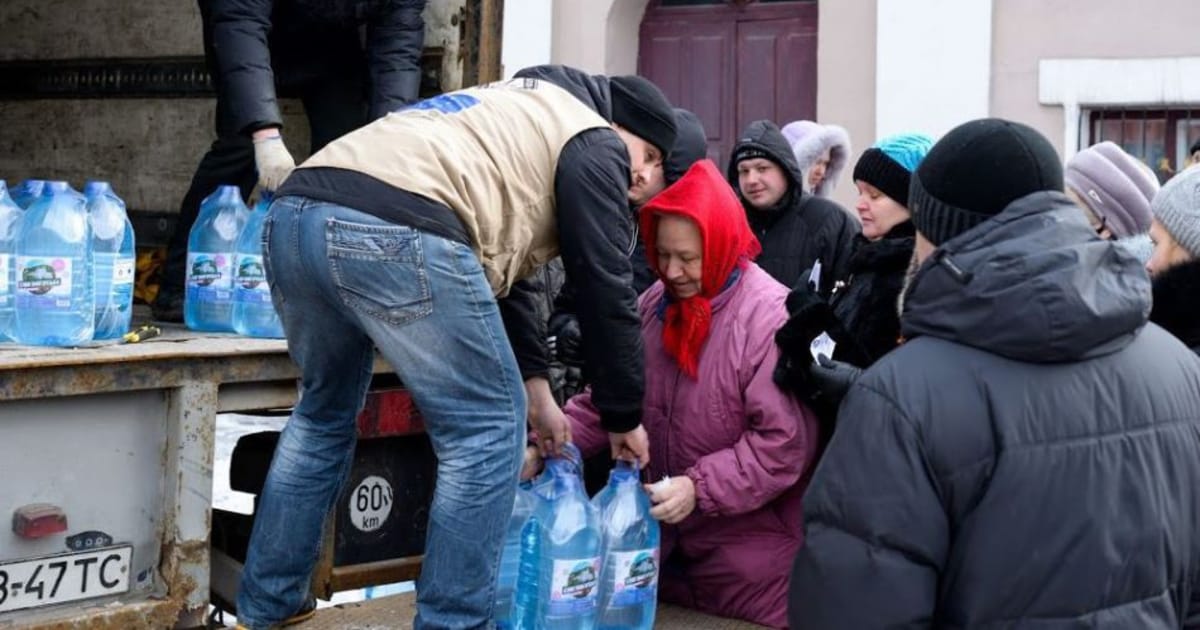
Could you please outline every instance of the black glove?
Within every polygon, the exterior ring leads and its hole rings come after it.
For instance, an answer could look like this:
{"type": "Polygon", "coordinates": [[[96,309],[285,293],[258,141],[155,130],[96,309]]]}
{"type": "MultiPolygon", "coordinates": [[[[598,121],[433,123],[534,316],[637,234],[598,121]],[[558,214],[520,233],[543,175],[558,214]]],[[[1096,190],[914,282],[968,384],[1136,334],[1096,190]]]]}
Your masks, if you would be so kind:
{"type": "Polygon", "coordinates": [[[840,404],[850,388],[861,375],[863,370],[851,364],[831,359],[822,354],[817,361],[811,364],[808,369],[808,383],[826,403],[836,409],[840,404]]]}
{"type": "Polygon", "coordinates": [[[822,333],[834,327],[837,322],[829,305],[804,284],[792,291],[787,298],[787,306],[790,316],[786,323],[776,332],[775,339],[783,354],[789,358],[791,363],[797,363],[805,366],[811,363],[810,347],[813,340],[822,333]]]}
{"type": "Polygon", "coordinates": [[[582,336],[577,318],[573,314],[565,313],[557,313],[550,318],[549,325],[549,332],[554,341],[552,346],[555,357],[565,365],[578,368],[582,366],[583,361],[581,340],[582,336]]]}

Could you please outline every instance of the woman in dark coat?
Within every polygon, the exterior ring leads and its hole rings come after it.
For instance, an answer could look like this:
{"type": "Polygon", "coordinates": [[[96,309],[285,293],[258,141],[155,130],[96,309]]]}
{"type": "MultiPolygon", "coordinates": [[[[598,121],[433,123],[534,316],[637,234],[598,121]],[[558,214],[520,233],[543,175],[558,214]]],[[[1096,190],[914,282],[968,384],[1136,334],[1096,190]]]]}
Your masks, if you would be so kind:
{"type": "Polygon", "coordinates": [[[910,176],[934,142],[924,134],[898,134],[882,139],[861,155],[852,174],[860,195],[855,207],[862,225],[844,278],[816,278],[818,283],[835,283],[829,302],[823,299],[808,281],[809,275],[790,293],[787,303],[790,318],[775,337],[783,353],[775,376],[780,385],[793,389],[802,399],[810,403],[821,418],[823,436],[828,439],[842,394],[859,371],[869,366],[899,344],[900,329],[897,304],[914,248],[914,231],[906,205],[910,176]]]}

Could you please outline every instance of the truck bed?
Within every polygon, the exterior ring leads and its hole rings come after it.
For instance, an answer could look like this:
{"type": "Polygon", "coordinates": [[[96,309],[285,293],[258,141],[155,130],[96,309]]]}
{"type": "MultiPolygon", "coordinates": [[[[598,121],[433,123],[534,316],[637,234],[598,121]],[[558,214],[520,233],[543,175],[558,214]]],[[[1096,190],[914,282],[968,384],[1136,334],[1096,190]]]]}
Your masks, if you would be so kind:
{"type": "MultiPolygon", "coordinates": [[[[411,620],[415,614],[415,595],[411,593],[402,594],[320,609],[312,620],[288,628],[298,630],[408,630],[412,628],[411,620]]],[[[675,606],[660,603],[654,628],[662,630],[752,630],[764,627],[746,622],[715,617],[675,606]]]]}

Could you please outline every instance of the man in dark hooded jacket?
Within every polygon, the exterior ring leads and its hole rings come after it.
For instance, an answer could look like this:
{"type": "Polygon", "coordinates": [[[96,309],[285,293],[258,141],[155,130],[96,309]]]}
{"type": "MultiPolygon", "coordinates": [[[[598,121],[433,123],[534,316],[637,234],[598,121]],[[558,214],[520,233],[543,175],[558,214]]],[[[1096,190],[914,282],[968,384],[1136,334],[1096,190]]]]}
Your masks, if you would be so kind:
{"type": "Polygon", "coordinates": [[[310,129],[310,148],[313,153],[334,139],[392,111],[416,101],[421,79],[420,60],[424,41],[423,0],[199,0],[205,57],[216,91],[216,139],[201,160],[181,205],[177,223],[169,242],[158,294],[152,306],[155,318],[165,321],[182,321],[189,231],[197,218],[201,201],[222,184],[238,185],[246,198],[256,184],[274,192],[296,164],[282,140],[283,122],[276,93],[301,98],[310,129]]]}
{"type": "Polygon", "coordinates": [[[792,629],[855,628],[1035,628],[1176,629],[1200,623],[1200,360],[1161,328],[1147,322],[1151,284],[1137,259],[1120,245],[1099,239],[1063,191],[1061,162],[1049,142],[1029,126],[987,118],[956,127],[934,146],[912,179],[909,205],[917,231],[917,267],[901,309],[905,344],[876,363],[854,383],[840,410],[839,425],[805,496],[806,546],[796,558],[790,589],[789,618],[792,629]]]}
{"type": "Polygon", "coordinates": [[[356,413],[362,406],[377,348],[411,392],[421,412],[438,461],[437,482],[418,587],[416,628],[484,628],[490,624],[496,564],[514,496],[527,416],[555,453],[568,438],[565,417],[552,399],[546,378],[545,323],[537,320],[537,295],[529,281],[536,269],[560,253],[569,279],[588,287],[578,311],[584,335],[583,355],[615,456],[647,462],[649,445],[641,423],[643,383],[640,329],[627,254],[634,233],[625,200],[633,172],[657,168],[676,137],[673,111],[659,89],[641,77],[596,77],[560,65],[520,70],[514,79],[443,94],[384,117],[334,141],[299,166],[279,190],[264,226],[264,260],[292,357],[300,370],[302,394],[282,434],[258,504],[237,605],[239,621],[255,630],[301,615],[324,524],[353,458],[356,413]]]}
{"type": "MultiPolygon", "coordinates": [[[[632,215],[636,216],[637,210],[659,192],[679,179],[693,164],[707,155],[707,139],[702,123],[694,113],[681,108],[674,108],[677,134],[670,153],[662,164],[661,177],[648,179],[641,187],[636,186],[630,189],[629,201],[632,215]]],[[[575,287],[566,284],[555,299],[554,310],[549,319],[549,333],[554,340],[557,358],[565,364],[575,366],[583,364],[579,353],[581,339],[576,311],[575,287]]],[[[633,289],[639,295],[658,279],[655,271],[650,268],[642,239],[635,239],[630,255],[630,262],[633,273],[633,289]]]]}
{"type": "Polygon", "coordinates": [[[803,176],[786,139],[776,125],[767,119],[751,123],[741,135],[733,150],[728,170],[729,181],[739,195],[751,226],[762,245],[762,252],[754,261],[784,286],[795,287],[819,261],[821,266],[819,293],[827,296],[836,281],[845,277],[854,239],[861,229],[856,220],[835,202],[804,192],[803,176]]]}

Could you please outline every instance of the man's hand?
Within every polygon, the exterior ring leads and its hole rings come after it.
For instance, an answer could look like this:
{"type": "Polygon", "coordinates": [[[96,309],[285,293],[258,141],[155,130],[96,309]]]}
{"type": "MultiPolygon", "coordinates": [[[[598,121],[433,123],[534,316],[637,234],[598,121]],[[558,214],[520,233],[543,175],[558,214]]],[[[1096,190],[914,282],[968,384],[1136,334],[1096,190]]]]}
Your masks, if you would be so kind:
{"type": "Polygon", "coordinates": [[[648,436],[643,426],[641,425],[626,433],[609,433],[613,459],[636,462],[643,470],[650,462],[648,436]]]}
{"type": "Polygon", "coordinates": [[[537,447],[531,446],[526,448],[523,462],[519,477],[521,481],[526,481],[532,479],[540,473],[544,466],[544,462],[537,447]]]}
{"type": "Polygon", "coordinates": [[[259,175],[259,184],[263,189],[275,192],[295,167],[295,162],[285,145],[277,129],[266,129],[254,132],[253,139],[256,169],[259,175]]]}
{"type": "Polygon", "coordinates": [[[525,385],[528,407],[528,421],[538,435],[540,453],[543,457],[560,456],[562,446],[571,440],[570,424],[555,400],[547,379],[543,377],[534,377],[525,381],[525,385]]]}
{"type": "Polygon", "coordinates": [[[654,506],[650,512],[651,516],[657,520],[669,524],[675,524],[681,522],[695,510],[696,504],[695,486],[690,478],[685,475],[677,477],[672,477],[665,488],[655,489],[655,485],[648,484],[644,486],[654,506]]]}

